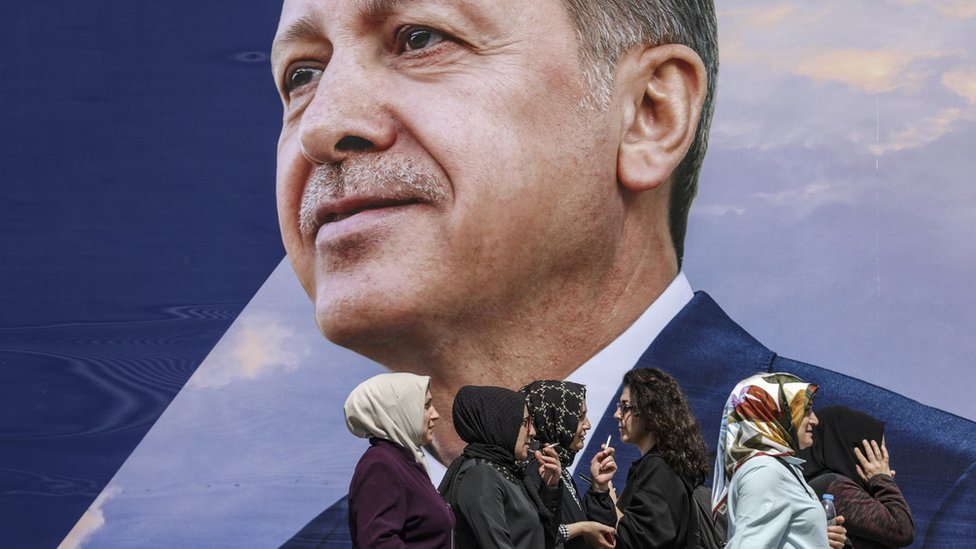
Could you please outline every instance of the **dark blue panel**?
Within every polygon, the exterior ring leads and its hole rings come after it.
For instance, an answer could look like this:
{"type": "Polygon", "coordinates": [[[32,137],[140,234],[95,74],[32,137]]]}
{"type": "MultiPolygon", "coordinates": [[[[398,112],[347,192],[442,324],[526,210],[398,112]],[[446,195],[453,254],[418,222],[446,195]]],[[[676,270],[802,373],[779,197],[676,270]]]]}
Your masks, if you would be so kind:
{"type": "Polygon", "coordinates": [[[0,251],[0,538],[6,546],[54,546],[62,539],[283,256],[274,211],[274,152],[280,113],[266,57],[280,10],[277,3],[103,1],[79,3],[37,1],[5,4],[0,22],[0,251]]]}

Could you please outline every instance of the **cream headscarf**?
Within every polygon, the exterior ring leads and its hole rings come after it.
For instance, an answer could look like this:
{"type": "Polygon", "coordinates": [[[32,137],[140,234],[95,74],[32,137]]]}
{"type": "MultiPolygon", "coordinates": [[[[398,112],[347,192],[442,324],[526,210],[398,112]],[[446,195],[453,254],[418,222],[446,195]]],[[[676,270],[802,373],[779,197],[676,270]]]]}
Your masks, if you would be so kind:
{"type": "Polygon", "coordinates": [[[394,442],[410,450],[414,455],[417,461],[427,469],[427,464],[420,446],[425,426],[423,420],[426,395],[430,382],[430,377],[406,373],[385,373],[370,378],[359,384],[349,395],[344,406],[344,411],[347,427],[352,434],[361,438],[377,437],[394,442]]]}

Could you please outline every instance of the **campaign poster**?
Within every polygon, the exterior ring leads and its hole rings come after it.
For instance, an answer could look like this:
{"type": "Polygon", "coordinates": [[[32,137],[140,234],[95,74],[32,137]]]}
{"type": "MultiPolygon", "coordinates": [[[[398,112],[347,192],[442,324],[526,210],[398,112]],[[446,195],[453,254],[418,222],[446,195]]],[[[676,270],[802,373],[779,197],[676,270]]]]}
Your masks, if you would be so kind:
{"type": "MultiPolygon", "coordinates": [[[[10,547],[278,546],[342,496],[366,443],[345,431],[340,405],[351,388],[383,367],[326,341],[315,328],[312,307],[285,259],[275,213],[275,150],[282,112],[268,64],[280,6],[274,3],[108,1],[76,4],[41,0],[5,6],[0,21],[2,223],[0,279],[0,543],[10,547]]],[[[693,288],[707,290],[734,320],[776,353],[853,376],[964,418],[976,421],[971,357],[976,355],[976,294],[969,289],[976,276],[976,188],[971,186],[976,138],[976,7],[972,2],[899,0],[858,4],[831,2],[737,2],[718,6],[721,65],[709,150],[690,220],[683,270],[693,288]]],[[[893,468],[901,454],[921,449],[891,448],[893,468]]]]}

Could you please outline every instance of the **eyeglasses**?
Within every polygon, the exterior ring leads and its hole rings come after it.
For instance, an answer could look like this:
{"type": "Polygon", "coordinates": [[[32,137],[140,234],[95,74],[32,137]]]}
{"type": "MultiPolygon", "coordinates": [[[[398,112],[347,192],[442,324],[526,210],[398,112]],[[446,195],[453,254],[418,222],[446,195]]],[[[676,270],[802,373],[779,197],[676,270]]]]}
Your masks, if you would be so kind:
{"type": "Polygon", "coordinates": [[[636,406],[630,403],[620,401],[616,405],[617,409],[621,415],[625,415],[629,412],[631,412],[635,415],[638,415],[637,408],[636,406]]]}

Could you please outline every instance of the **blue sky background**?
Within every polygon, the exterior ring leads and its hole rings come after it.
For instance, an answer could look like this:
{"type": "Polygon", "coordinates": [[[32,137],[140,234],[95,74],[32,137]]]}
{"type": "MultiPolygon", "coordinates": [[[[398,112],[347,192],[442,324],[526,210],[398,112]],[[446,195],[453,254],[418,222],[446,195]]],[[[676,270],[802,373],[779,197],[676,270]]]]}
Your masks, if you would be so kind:
{"type": "MultiPolygon", "coordinates": [[[[0,489],[7,501],[30,496],[72,510],[100,494],[66,541],[65,547],[124,547],[162,539],[169,546],[264,547],[281,543],[330,503],[326,494],[343,491],[364,445],[341,426],[341,403],[352,386],[380,368],[321,339],[313,324],[311,307],[281,255],[273,212],[273,155],[278,109],[265,57],[276,23],[277,7],[231,8],[214,3],[176,10],[107,2],[70,17],[53,3],[12,15],[12,26],[49,30],[41,56],[30,44],[6,39],[3,93],[6,131],[0,166],[15,192],[3,197],[4,221],[3,311],[14,313],[0,321],[0,373],[5,393],[0,444],[23,457],[0,464],[0,489]],[[113,472],[165,407],[165,411],[115,476],[113,472]],[[54,456],[82,463],[82,472],[69,472],[54,456]]],[[[891,0],[855,4],[830,2],[738,2],[720,9],[721,69],[710,151],[690,224],[684,268],[694,288],[706,289],[739,324],[780,354],[854,375],[965,417],[976,419],[973,399],[976,311],[976,245],[976,158],[976,4],[970,2],[891,0]]],[[[66,532],[81,511],[58,521],[66,532]]]]}

